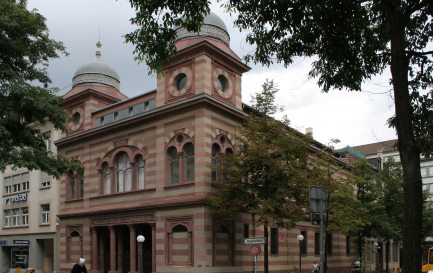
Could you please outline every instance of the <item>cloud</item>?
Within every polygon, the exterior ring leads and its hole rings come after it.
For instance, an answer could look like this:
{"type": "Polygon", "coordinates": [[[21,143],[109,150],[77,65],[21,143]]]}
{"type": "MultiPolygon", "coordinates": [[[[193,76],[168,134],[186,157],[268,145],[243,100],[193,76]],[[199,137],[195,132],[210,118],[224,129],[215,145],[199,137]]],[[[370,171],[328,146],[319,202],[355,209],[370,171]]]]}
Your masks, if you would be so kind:
{"type": "MultiPolygon", "coordinates": [[[[389,89],[387,75],[374,78],[363,86],[363,92],[332,91],[326,94],[321,92],[314,79],[309,79],[308,74],[311,64],[311,59],[297,58],[287,69],[278,64],[267,67],[251,64],[251,71],[243,75],[242,84],[242,94],[244,102],[249,103],[251,95],[261,90],[261,84],[267,79],[273,79],[281,90],[277,97],[277,102],[286,107],[286,113],[293,127],[301,131],[308,127],[313,127],[315,138],[325,144],[332,138],[339,138],[343,144],[355,145],[395,138],[395,132],[386,126],[386,120],[393,115],[393,102],[387,94],[376,95],[372,93],[381,93],[389,89]]],[[[156,75],[148,76],[148,68],[146,64],[137,64],[133,59],[134,45],[124,43],[123,35],[136,28],[129,23],[130,18],[134,16],[134,11],[127,0],[76,0],[72,1],[60,0],[28,0],[29,8],[37,8],[46,17],[51,37],[64,42],[70,56],[51,61],[49,71],[54,86],[61,87],[65,93],[71,86],[73,74],[79,66],[95,58],[96,43],[100,35],[102,45],[102,58],[120,74],[122,92],[131,97],[156,88],[156,75]]],[[[212,4],[212,11],[221,16],[228,28],[231,38],[231,48],[241,57],[255,49],[244,41],[248,32],[240,33],[233,25],[233,18],[223,12],[219,4],[212,4]]]]}

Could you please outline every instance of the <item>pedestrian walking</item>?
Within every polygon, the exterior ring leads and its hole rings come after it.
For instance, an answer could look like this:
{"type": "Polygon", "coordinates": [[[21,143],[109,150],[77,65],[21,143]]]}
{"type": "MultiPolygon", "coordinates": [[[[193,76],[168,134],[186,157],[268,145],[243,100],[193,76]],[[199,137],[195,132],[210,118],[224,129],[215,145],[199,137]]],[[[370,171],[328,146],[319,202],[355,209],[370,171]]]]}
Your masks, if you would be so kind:
{"type": "Polygon", "coordinates": [[[313,268],[312,273],[319,273],[319,264],[315,261],[313,264],[313,268]]]}
{"type": "Polygon", "coordinates": [[[79,261],[79,263],[76,263],[73,267],[71,271],[71,273],[87,273],[87,270],[85,264],[84,266],[85,260],[84,258],[80,258],[79,261]]]}

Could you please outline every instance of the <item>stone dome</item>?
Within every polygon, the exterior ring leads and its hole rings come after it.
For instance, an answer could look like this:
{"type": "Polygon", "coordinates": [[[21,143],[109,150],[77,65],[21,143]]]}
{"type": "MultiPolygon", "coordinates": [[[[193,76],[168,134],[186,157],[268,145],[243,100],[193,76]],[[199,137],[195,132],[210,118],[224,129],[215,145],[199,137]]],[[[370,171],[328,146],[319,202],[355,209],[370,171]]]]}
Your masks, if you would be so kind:
{"type": "Polygon", "coordinates": [[[102,44],[98,41],[97,45],[98,49],[96,52],[96,57],[94,60],[87,63],[79,67],[74,74],[73,79],[73,86],[90,83],[97,84],[108,85],[119,89],[120,85],[120,78],[117,72],[109,65],[101,59],[101,53],[99,50],[102,44]]]}
{"type": "Polygon", "coordinates": [[[178,40],[191,37],[202,36],[209,36],[221,40],[229,46],[230,38],[226,25],[220,17],[211,11],[205,18],[204,16],[203,24],[199,32],[193,33],[195,32],[188,32],[184,27],[179,27],[176,29],[177,39],[178,40]]]}

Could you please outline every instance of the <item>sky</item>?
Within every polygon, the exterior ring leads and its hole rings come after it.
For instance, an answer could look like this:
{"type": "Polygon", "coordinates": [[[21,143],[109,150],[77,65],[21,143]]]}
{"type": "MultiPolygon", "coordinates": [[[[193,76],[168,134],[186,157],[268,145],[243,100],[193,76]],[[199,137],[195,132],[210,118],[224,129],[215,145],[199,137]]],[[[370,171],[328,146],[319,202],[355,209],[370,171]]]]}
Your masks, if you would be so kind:
{"type": "MultiPolygon", "coordinates": [[[[322,93],[315,79],[309,79],[308,74],[313,60],[306,58],[297,58],[287,69],[278,64],[266,67],[249,63],[251,70],[242,76],[242,96],[244,103],[249,103],[252,95],[261,90],[261,85],[266,79],[273,80],[280,90],[276,97],[277,104],[285,108],[285,113],[291,122],[292,127],[302,132],[309,127],[313,128],[313,137],[327,146],[332,139],[339,139],[340,143],[335,147],[353,146],[388,140],[396,138],[395,130],[388,127],[387,120],[394,115],[394,103],[390,94],[389,73],[375,77],[364,84],[361,92],[333,90],[327,93],[322,93]]],[[[63,42],[69,55],[50,61],[49,74],[53,82],[51,87],[57,87],[64,93],[70,90],[74,73],[79,67],[95,58],[96,44],[99,38],[102,44],[102,59],[112,66],[120,76],[121,90],[125,95],[132,97],[156,88],[156,74],[148,75],[148,65],[134,61],[134,45],[125,42],[124,35],[137,28],[128,21],[136,14],[127,0],[28,0],[28,9],[36,8],[46,19],[51,38],[63,42]]],[[[245,42],[246,31],[241,32],[233,26],[233,19],[216,4],[212,4],[212,11],[221,17],[229,30],[230,38],[230,46],[238,56],[242,57],[255,49],[245,42]]]]}

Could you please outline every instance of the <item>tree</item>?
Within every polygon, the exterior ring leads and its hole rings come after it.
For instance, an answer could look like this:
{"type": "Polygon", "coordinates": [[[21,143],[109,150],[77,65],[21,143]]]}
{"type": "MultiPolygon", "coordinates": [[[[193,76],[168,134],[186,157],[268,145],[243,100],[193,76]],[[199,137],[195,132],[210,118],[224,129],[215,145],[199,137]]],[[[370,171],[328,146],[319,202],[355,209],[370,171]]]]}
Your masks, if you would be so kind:
{"type": "MultiPolygon", "coordinates": [[[[352,174],[357,168],[346,165],[338,164],[335,158],[336,154],[333,145],[340,141],[337,139],[332,139],[328,145],[324,145],[314,156],[314,162],[310,162],[310,170],[313,175],[309,176],[313,179],[309,182],[314,185],[321,185],[327,189],[327,204],[325,214],[326,214],[324,226],[327,233],[338,232],[348,236],[357,235],[357,231],[369,224],[369,218],[366,210],[355,194],[358,187],[358,177],[352,174]]],[[[328,253],[326,250],[324,253],[324,272],[327,272],[328,266],[327,267],[328,253]]],[[[328,240],[324,240],[324,249],[327,249],[328,240]]]]}
{"type": "MultiPolygon", "coordinates": [[[[216,195],[208,199],[209,203],[220,216],[237,216],[240,212],[253,214],[259,223],[264,225],[264,234],[266,238],[269,225],[276,225],[280,227],[291,228],[304,217],[308,191],[308,175],[307,168],[309,139],[289,128],[287,119],[277,120],[273,116],[280,110],[274,103],[275,99],[274,95],[278,90],[271,81],[266,81],[263,85],[263,91],[255,96],[250,113],[240,130],[240,135],[237,139],[238,148],[235,155],[226,157],[222,164],[229,167],[225,169],[222,181],[216,184],[216,195]]],[[[265,272],[268,272],[267,261],[267,247],[265,244],[265,272]]]]}
{"type": "Polygon", "coordinates": [[[403,195],[403,179],[401,167],[400,165],[396,165],[393,161],[389,161],[384,164],[384,169],[377,176],[377,180],[380,184],[380,192],[379,201],[382,205],[384,209],[383,221],[381,221],[377,234],[385,240],[385,252],[386,270],[389,270],[389,258],[390,240],[400,241],[402,237],[403,225],[404,196],[403,195]]]}
{"type": "Polygon", "coordinates": [[[53,89],[48,89],[34,84],[45,85],[51,82],[47,72],[48,60],[57,57],[59,53],[66,53],[62,43],[50,39],[44,17],[35,10],[30,11],[26,9],[26,0],[0,0],[0,171],[4,170],[6,166],[25,167],[30,170],[39,169],[57,177],[76,164],[58,155],[54,155],[46,149],[43,137],[38,127],[50,123],[57,129],[65,129],[67,115],[59,105],[61,98],[56,96],[53,89]]]}
{"type": "MultiPolygon", "coordinates": [[[[420,153],[431,154],[433,149],[432,103],[433,65],[431,45],[433,34],[433,0],[367,0],[351,1],[329,0],[292,0],[282,1],[278,0],[262,1],[257,0],[239,1],[228,0],[223,3],[226,10],[237,14],[234,24],[241,30],[250,30],[246,41],[255,46],[254,52],[246,56],[247,61],[259,62],[266,65],[277,62],[289,65],[295,56],[307,56],[316,58],[309,76],[318,78],[318,82],[324,92],[334,89],[361,90],[362,82],[390,67],[395,105],[395,116],[391,122],[398,134],[398,145],[403,168],[405,209],[404,214],[405,228],[403,234],[404,247],[403,252],[404,258],[403,273],[418,272],[421,256],[422,183],[420,173],[420,153]]],[[[191,1],[181,0],[166,1],[162,0],[149,1],[129,0],[137,12],[131,22],[139,26],[138,30],[126,35],[126,40],[135,43],[139,59],[153,65],[157,70],[174,52],[175,26],[180,25],[191,31],[198,31],[204,15],[210,12],[210,1],[206,0],[191,1]]]]}

